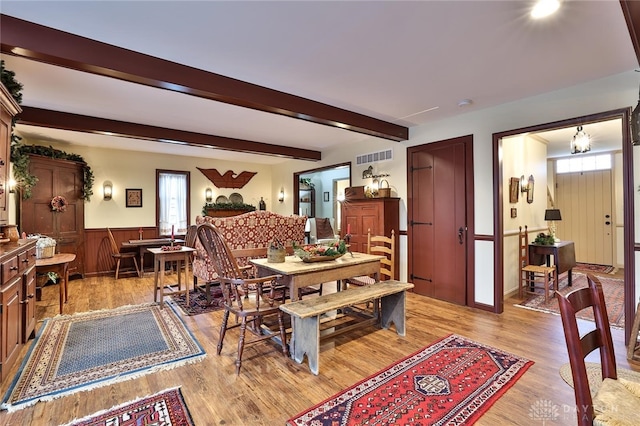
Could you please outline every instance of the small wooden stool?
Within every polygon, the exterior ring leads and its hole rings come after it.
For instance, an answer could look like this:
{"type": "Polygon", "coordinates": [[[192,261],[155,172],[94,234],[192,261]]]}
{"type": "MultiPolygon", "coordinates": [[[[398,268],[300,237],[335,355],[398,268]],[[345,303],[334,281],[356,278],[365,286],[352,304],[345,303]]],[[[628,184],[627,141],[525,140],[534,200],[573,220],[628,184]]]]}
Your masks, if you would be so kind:
{"type": "Polygon", "coordinates": [[[633,360],[640,361],[640,354],[636,355],[635,353],[640,347],[638,343],[638,339],[640,332],[640,303],[638,303],[629,341],[627,355],[627,360],[633,360]]]}

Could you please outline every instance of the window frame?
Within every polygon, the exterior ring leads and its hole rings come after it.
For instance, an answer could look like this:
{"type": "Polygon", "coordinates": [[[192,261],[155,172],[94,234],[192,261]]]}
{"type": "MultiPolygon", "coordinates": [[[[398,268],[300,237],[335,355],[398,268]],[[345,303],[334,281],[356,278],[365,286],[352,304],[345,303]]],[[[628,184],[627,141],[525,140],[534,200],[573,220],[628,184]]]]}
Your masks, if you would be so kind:
{"type": "MultiPolygon", "coordinates": [[[[190,171],[162,169],[156,169],[156,217],[155,222],[158,235],[162,237],[171,235],[167,234],[161,234],[160,219],[161,204],[160,195],[160,178],[161,174],[167,174],[182,175],[186,176],[186,217],[187,219],[186,228],[191,224],[190,201],[191,188],[190,185],[190,171]]],[[[184,235],[180,232],[176,232],[175,235],[184,235]]]]}

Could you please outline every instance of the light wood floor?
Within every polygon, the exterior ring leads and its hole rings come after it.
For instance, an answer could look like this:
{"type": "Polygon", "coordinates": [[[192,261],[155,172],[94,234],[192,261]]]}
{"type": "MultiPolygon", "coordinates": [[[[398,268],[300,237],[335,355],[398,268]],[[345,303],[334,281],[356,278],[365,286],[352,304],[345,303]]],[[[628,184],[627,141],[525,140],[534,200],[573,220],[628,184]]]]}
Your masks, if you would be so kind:
{"type": "MultiPolygon", "coordinates": [[[[498,315],[409,294],[407,306],[407,337],[401,338],[392,330],[365,329],[330,340],[323,345],[320,356],[320,376],[315,376],[309,372],[306,362],[300,365],[282,356],[279,347],[269,342],[255,345],[245,350],[241,374],[236,378],[234,366],[237,330],[229,331],[221,357],[215,354],[222,311],[184,318],[208,354],[204,361],[46,402],[12,413],[0,412],[0,425],[57,425],[171,387],[180,386],[196,425],[283,425],[287,419],[439,338],[454,333],[532,359],[536,363],[489,410],[476,424],[481,425],[542,425],[543,421],[531,417],[532,406],[548,401],[558,407],[557,418],[549,425],[576,425],[573,391],[558,376],[558,369],[567,359],[560,317],[513,307],[517,299],[506,300],[504,314],[498,315]]],[[[107,277],[71,281],[69,302],[65,307],[66,314],[153,301],[151,274],[143,278],[122,278],[117,281],[107,277]]],[[[36,303],[40,320],[58,314],[58,286],[46,286],[43,291],[43,300],[36,303]]],[[[622,331],[613,330],[618,366],[629,368],[622,331]]],[[[15,366],[0,388],[3,396],[19,366],[15,366]]],[[[640,371],[640,363],[634,363],[631,368],[640,371]]]]}

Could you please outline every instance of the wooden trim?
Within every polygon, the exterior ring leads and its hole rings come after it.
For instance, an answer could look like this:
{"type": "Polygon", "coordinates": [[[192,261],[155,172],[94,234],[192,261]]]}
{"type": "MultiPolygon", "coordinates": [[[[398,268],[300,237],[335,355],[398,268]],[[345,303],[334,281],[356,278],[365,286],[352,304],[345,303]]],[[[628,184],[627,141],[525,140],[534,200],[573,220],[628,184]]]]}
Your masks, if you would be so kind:
{"type": "Polygon", "coordinates": [[[223,150],[276,156],[304,160],[321,160],[321,152],[316,151],[245,140],[146,125],[49,110],[27,106],[23,106],[23,112],[17,116],[19,124],[98,134],[105,134],[153,141],[161,143],[172,143],[179,141],[191,146],[219,149],[223,150]]]}
{"type": "Polygon", "coordinates": [[[640,63],[640,4],[637,0],[629,1],[621,0],[620,3],[630,36],[639,65],[640,63]]]}
{"type": "Polygon", "coordinates": [[[619,109],[522,128],[497,133],[493,133],[494,197],[494,229],[498,237],[495,238],[494,254],[495,294],[503,300],[504,282],[503,269],[504,265],[503,252],[504,248],[503,227],[503,196],[501,183],[503,178],[502,155],[502,138],[519,134],[550,130],[621,118],[622,126],[621,130],[622,138],[623,171],[624,223],[624,241],[625,323],[625,343],[628,343],[635,310],[635,275],[634,242],[635,229],[634,216],[633,147],[631,143],[630,126],[630,120],[631,108],[621,108],[619,109]]]}
{"type": "Polygon", "coordinates": [[[260,111],[281,115],[395,141],[408,140],[409,128],[319,102],[162,59],[47,27],[6,15],[1,15],[0,38],[3,53],[67,68],[203,98],[260,111]]]}
{"type": "Polygon", "coordinates": [[[483,234],[475,234],[474,236],[474,240],[477,241],[485,241],[492,242],[494,241],[494,237],[493,235],[483,234]]]}

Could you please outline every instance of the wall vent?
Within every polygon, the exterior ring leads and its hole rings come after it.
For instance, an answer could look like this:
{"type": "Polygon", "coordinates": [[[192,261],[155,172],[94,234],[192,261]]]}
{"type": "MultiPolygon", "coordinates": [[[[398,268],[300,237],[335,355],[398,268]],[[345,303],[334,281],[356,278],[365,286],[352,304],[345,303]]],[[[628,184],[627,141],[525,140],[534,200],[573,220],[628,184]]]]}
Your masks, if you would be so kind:
{"type": "Polygon", "coordinates": [[[393,160],[393,149],[389,149],[385,150],[356,156],[356,165],[362,165],[364,164],[380,162],[393,160]]]}

